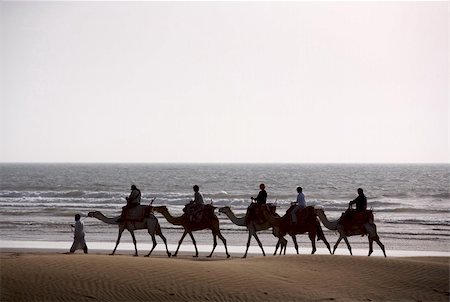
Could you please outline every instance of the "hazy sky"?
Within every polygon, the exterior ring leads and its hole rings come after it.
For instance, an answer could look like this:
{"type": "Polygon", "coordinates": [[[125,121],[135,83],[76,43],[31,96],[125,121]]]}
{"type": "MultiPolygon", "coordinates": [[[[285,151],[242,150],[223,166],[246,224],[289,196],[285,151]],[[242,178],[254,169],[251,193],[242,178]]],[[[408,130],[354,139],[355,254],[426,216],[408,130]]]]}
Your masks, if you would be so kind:
{"type": "Polygon", "coordinates": [[[448,1],[435,2],[291,2],[281,3],[259,2],[17,2],[0,2],[1,162],[336,162],[449,162],[449,116],[448,1]]]}

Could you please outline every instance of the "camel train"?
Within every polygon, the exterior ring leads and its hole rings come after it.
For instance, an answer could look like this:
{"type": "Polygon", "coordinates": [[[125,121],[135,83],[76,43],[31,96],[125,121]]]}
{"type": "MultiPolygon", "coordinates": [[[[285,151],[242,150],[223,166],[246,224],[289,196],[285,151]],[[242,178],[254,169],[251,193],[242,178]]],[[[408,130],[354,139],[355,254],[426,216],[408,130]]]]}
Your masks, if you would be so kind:
{"type": "MultiPolygon", "coordinates": [[[[316,240],[322,240],[332,255],[343,238],[352,256],[352,250],[347,237],[355,235],[367,235],[369,242],[369,257],[373,251],[373,240],[379,245],[386,258],[386,253],[377,233],[372,211],[365,211],[363,216],[356,214],[350,219],[344,214],[337,220],[329,221],[323,209],[310,206],[296,212],[297,223],[292,223],[291,214],[294,206],[291,206],[282,217],[275,212],[276,206],[269,204],[257,204],[253,203],[245,215],[240,217],[236,216],[230,207],[226,206],[218,209],[219,213],[225,214],[232,223],[246,228],[249,233],[243,258],[246,258],[252,237],[256,240],[264,256],[265,252],[262,244],[257,235],[258,231],[272,229],[272,233],[278,240],[275,247],[274,256],[280,247],[280,255],[286,252],[287,241],[284,237],[289,234],[293,241],[297,254],[299,254],[296,235],[307,234],[311,242],[312,248],[311,254],[316,253],[316,240]],[[320,222],[328,229],[339,232],[339,237],[332,251],[328,242],[324,235],[320,222]]],[[[172,216],[166,206],[155,206],[151,204],[147,206],[140,205],[131,209],[123,220],[118,217],[109,218],[97,211],[88,213],[88,216],[98,219],[108,224],[117,225],[118,229],[118,235],[115,247],[110,255],[114,255],[119,244],[123,231],[128,230],[132,237],[135,250],[134,256],[138,256],[138,253],[134,231],[143,229],[147,230],[153,241],[153,245],[146,257],[150,256],[157,244],[155,235],[159,236],[164,242],[168,257],[177,256],[180,247],[187,233],[191,237],[195,250],[194,258],[199,256],[193,232],[206,229],[212,230],[213,239],[213,249],[207,257],[211,257],[217,245],[217,236],[223,242],[227,258],[231,257],[227,248],[226,240],[220,231],[219,220],[215,213],[216,207],[208,204],[202,206],[200,213],[195,219],[186,212],[177,217],[172,216]],[[178,243],[176,251],[172,254],[168,251],[167,241],[162,233],[161,228],[155,213],[161,214],[169,223],[183,227],[184,231],[178,243]]]]}

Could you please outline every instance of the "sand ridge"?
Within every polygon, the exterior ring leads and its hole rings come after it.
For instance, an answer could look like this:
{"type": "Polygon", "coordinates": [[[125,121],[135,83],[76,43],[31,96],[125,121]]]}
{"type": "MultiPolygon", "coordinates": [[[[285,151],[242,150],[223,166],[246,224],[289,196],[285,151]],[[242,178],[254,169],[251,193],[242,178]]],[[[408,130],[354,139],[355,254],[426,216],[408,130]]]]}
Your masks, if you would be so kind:
{"type": "Polygon", "coordinates": [[[251,257],[246,259],[218,257],[208,259],[203,257],[195,258],[185,255],[175,258],[168,258],[161,256],[147,258],[124,255],[111,256],[96,254],[77,254],[71,255],[44,253],[1,253],[0,257],[1,261],[1,301],[186,301],[449,301],[449,257],[388,258],[380,257],[360,257],[329,255],[293,255],[277,257],[251,257]]]}

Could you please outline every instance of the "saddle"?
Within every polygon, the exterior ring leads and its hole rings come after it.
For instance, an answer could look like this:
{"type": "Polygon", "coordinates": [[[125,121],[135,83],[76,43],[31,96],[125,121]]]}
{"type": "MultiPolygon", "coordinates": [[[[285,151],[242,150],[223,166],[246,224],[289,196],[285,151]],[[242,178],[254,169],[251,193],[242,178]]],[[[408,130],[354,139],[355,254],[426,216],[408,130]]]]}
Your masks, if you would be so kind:
{"type": "Polygon", "coordinates": [[[257,224],[261,224],[265,223],[267,219],[266,218],[265,213],[269,213],[269,215],[274,215],[276,212],[276,205],[270,203],[268,204],[262,204],[252,203],[247,209],[246,221],[247,223],[251,221],[255,222],[257,224]]]}
{"type": "Polygon", "coordinates": [[[362,234],[366,234],[366,231],[363,224],[372,223],[374,222],[373,210],[366,210],[361,212],[351,209],[347,209],[341,216],[340,221],[344,226],[346,228],[350,229],[355,228],[359,228],[362,234]]]}
{"type": "Polygon", "coordinates": [[[142,221],[146,218],[149,218],[152,214],[153,216],[153,208],[152,206],[138,205],[128,209],[126,215],[125,220],[129,222],[138,222],[142,221]]]}
{"type": "Polygon", "coordinates": [[[215,207],[209,204],[193,204],[189,203],[191,204],[186,204],[184,208],[183,207],[183,212],[185,212],[188,217],[189,220],[193,222],[200,222],[203,220],[210,220],[215,216],[214,211],[215,207]]]}
{"type": "MultiPolygon", "coordinates": [[[[310,219],[312,216],[313,218],[315,217],[314,208],[313,206],[307,206],[306,208],[300,209],[296,212],[296,214],[297,220],[299,225],[304,223],[310,219]]],[[[296,206],[297,205],[292,205],[287,209],[286,213],[286,217],[289,217],[291,220],[291,214],[294,209],[296,206]]]]}

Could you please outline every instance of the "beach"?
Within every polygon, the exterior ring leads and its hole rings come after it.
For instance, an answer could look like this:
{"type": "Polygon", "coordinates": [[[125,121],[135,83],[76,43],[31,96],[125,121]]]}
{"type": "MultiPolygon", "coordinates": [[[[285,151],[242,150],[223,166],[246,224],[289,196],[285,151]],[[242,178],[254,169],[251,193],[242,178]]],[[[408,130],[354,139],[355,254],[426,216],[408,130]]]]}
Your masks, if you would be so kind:
{"type": "MultiPolygon", "coordinates": [[[[0,172],[3,181],[0,193],[0,243],[1,301],[303,301],[449,301],[450,222],[448,212],[449,194],[448,189],[449,165],[222,165],[88,164],[84,165],[72,164],[2,164],[0,172]],[[269,201],[277,205],[277,213],[284,215],[293,199],[296,185],[302,184],[307,194],[307,204],[323,208],[330,220],[338,219],[355,195],[356,188],[362,186],[367,191],[369,208],[373,209],[378,233],[386,249],[387,259],[377,245],[369,258],[367,237],[351,236],[352,256],[343,241],[331,256],[322,241],[317,242],[317,253],[311,256],[311,243],[307,235],[297,235],[300,255],[296,255],[290,235],[286,256],[272,256],[277,240],[269,229],[258,233],[267,256],[263,257],[258,244],[252,239],[247,260],[242,258],[248,236],[246,228],[235,224],[217,209],[228,205],[238,217],[245,215],[251,197],[257,193],[255,188],[261,181],[268,186],[269,201]],[[223,243],[219,241],[212,258],[205,258],[211,251],[213,242],[210,229],[194,232],[200,256],[193,259],[194,250],[191,238],[185,238],[177,258],[166,258],[163,241],[157,236],[157,246],[149,258],[142,257],[153,247],[147,230],[136,231],[136,238],[139,257],[133,257],[134,247],[129,233],[125,231],[115,256],[109,256],[116,243],[118,227],[87,216],[88,211],[100,211],[110,218],[119,215],[129,188],[129,183],[136,183],[143,193],[142,205],[156,198],[154,205],[165,205],[174,216],[182,216],[184,206],[192,197],[192,184],[199,184],[205,200],[215,206],[222,233],[232,258],[226,259],[223,243]],[[73,238],[72,224],[76,213],[81,214],[90,253],[63,254],[70,249],[73,238]]],[[[173,225],[159,213],[155,213],[171,253],[175,251],[184,231],[180,226],[173,225]]],[[[338,238],[337,232],[324,228],[324,233],[332,248],[338,238]]]]}
{"type": "Polygon", "coordinates": [[[15,251],[0,252],[1,266],[1,301],[95,301],[299,301],[449,301],[449,257],[396,257],[392,258],[330,255],[251,256],[245,259],[233,256],[228,260],[223,253],[208,259],[203,255],[195,259],[188,253],[184,253],[175,258],[167,258],[162,252],[148,257],[134,257],[128,254],[121,254],[113,256],[97,253],[83,254],[79,251],[73,255],[46,251],[19,250],[15,251]]]}

